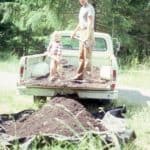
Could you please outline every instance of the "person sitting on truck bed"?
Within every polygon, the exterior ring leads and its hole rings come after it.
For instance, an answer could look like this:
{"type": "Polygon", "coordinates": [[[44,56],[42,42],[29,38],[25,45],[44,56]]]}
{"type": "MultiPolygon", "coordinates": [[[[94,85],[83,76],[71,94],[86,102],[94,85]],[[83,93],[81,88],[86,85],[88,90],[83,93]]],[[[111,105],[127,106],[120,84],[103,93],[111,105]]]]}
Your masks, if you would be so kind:
{"type": "Polygon", "coordinates": [[[92,51],[94,44],[95,41],[94,36],[94,28],[95,12],[94,8],[89,2],[88,4],[88,0],[79,0],[79,1],[82,6],[80,9],[79,16],[79,22],[74,31],[72,35],[71,36],[73,39],[76,35],[77,31],[79,31],[80,35],[80,39],[85,42],[82,42],[80,42],[79,55],[79,67],[78,67],[76,76],[72,79],[77,80],[82,80],[85,73],[91,74],[91,63],[92,51]],[[87,44],[85,45],[84,43],[85,43],[87,44]]]}
{"type": "Polygon", "coordinates": [[[62,56],[61,45],[61,41],[60,43],[61,39],[61,35],[59,31],[55,31],[52,35],[51,40],[47,49],[47,52],[45,53],[49,54],[47,55],[51,57],[50,68],[50,81],[53,81],[58,77],[59,73],[58,75],[58,70],[60,62],[60,60],[62,56]]]}

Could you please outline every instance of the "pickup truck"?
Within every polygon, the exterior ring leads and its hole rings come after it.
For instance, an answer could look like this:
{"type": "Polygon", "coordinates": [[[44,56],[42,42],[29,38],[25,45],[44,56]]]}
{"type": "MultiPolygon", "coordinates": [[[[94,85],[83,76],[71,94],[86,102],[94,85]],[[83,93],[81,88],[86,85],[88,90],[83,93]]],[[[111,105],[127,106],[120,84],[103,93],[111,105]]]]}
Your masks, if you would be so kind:
{"type": "Polygon", "coordinates": [[[61,40],[62,44],[63,62],[59,67],[60,77],[55,81],[51,82],[49,79],[49,74],[50,58],[45,54],[38,54],[26,56],[23,56],[20,61],[19,78],[17,84],[18,89],[20,94],[33,95],[34,100],[45,99],[48,97],[52,97],[57,95],[76,94],[79,98],[84,99],[89,99],[110,100],[117,99],[118,95],[117,84],[118,64],[115,56],[115,52],[113,44],[113,40],[110,35],[106,33],[96,32],[94,33],[95,39],[95,44],[92,53],[92,71],[90,76],[87,75],[84,80],[78,81],[74,81],[70,80],[75,76],[79,61],[79,41],[76,39],[71,39],[70,36],[73,31],[61,31],[62,38],[61,40]]]}

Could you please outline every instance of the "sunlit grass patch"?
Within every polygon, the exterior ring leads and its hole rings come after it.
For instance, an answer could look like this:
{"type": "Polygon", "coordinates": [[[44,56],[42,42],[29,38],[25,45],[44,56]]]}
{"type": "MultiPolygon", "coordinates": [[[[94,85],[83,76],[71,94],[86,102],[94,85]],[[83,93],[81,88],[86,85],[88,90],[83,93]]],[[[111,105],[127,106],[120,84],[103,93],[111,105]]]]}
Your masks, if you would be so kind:
{"type": "Polygon", "coordinates": [[[16,73],[18,69],[19,63],[19,58],[18,60],[17,56],[12,56],[10,57],[6,60],[0,59],[0,71],[7,72],[12,72],[16,73]]]}
{"type": "Polygon", "coordinates": [[[134,143],[135,143],[135,144],[139,149],[146,150],[146,149],[148,150],[150,146],[150,139],[149,141],[150,137],[150,107],[148,106],[149,107],[144,107],[137,111],[134,112],[130,111],[132,112],[132,116],[128,119],[129,126],[135,130],[136,132],[137,138],[134,143]]]}
{"type": "Polygon", "coordinates": [[[148,70],[120,70],[119,77],[119,84],[121,85],[130,86],[138,88],[146,89],[150,89],[150,71],[148,70]]]}
{"type": "Polygon", "coordinates": [[[150,106],[144,106],[137,104],[133,104],[120,100],[119,100],[113,105],[117,106],[121,105],[125,105],[127,109],[126,117],[127,123],[129,128],[133,129],[135,132],[137,137],[136,138],[132,143],[128,143],[127,145],[123,146],[123,150],[148,150],[150,146],[150,113],[150,106]]]}
{"type": "Polygon", "coordinates": [[[0,89],[0,111],[1,115],[3,113],[11,113],[20,111],[25,109],[34,108],[35,106],[33,104],[32,96],[27,96],[19,95],[15,89],[0,89]]]}

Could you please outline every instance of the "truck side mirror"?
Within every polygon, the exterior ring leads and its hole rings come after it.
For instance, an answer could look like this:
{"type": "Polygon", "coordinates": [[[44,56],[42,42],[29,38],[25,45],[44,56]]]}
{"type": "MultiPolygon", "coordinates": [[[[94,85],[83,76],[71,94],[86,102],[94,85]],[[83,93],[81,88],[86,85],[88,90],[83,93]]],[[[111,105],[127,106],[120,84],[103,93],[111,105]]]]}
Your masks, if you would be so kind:
{"type": "Polygon", "coordinates": [[[120,50],[120,43],[118,39],[119,38],[113,38],[113,42],[114,52],[116,56],[117,54],[120,50]]]}

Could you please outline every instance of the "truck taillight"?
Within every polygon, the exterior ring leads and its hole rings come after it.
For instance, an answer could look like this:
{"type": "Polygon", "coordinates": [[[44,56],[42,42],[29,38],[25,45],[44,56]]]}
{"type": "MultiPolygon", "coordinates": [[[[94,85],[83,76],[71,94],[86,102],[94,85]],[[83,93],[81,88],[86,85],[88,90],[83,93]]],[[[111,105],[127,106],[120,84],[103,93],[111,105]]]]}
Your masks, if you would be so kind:
{"type": "Polygon", "coordinates": [[[112,74],[113,78],[113,81],[116,81],[116,75],[117,77],[116,70],[113,70],[112,74]]]}
{"type": "Polygon", "coordinates": [[[24,69],[24,67],[22,65],[20,68],[20,77],[23,77],[24,69]]]}
{"type": "Polygon", "coordinates": [[[114,90],[116,86],[115,82],[114,84],[113,82],[111,85],[111,90],[114,90]]]}

